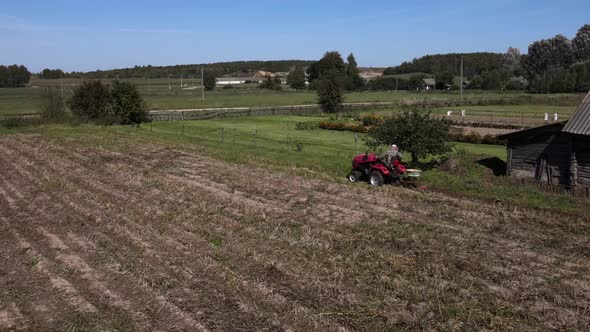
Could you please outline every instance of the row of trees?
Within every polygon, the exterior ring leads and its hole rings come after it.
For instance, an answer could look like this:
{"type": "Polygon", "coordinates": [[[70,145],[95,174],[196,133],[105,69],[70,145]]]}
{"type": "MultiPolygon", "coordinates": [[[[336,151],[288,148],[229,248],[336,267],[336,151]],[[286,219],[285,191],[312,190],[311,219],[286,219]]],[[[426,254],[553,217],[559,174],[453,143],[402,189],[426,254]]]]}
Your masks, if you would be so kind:
{"type": "Polygon", "coordinates": [[[0,65],[0,87],[5,88],[9,88],[22,87],[27,85],[30,79],[31,74],[25,66],[21,65],[16,65],[6,66],[0,65]]]}
{"type": "Polygon", "coordinates": [[[64,77],[65,75],[64,71],[60,69],[52,69],[44,68],[39,75],[41,78],[46,79],[58,79],[64,77]]]}
{"type": "Polygon", "coordinates": [[[112,86],[106,85],[98,81],[85,82],[74,90],[73,95],[69,100],[65,101],[57,88],[51,87],[45,92],[41,109],[41,115],[44,120],[52,122],[59,122],[63,121],[68,117],[66,113],[66,104],[70,108],[72,116],[78,121],[102,124],[120,124],[124,125],[133,124],[137,124],[150,121],[148,114],[148,108],[135,85],[127,82],[122,82],[117,80],[113,82],[112,86]]]}
{"type": "Polygon", "coordinates": [[[131,78],[165,78],[169,76],[178,77],[181,75],[186,78],[201,78],[201,67],[218,77],[228,74],[235,75],[241,73],[245,75],[259,70],[263,70],[273,72],[287,72],[292,68],[297,66],[302,67],[308,67],[313,61],[299,60],[277,60],[275,61],[243,61],[223,62],[203,64],[198,64],[167,66],[138,66],[127,68],[104,71],[99,70],[85,73],[79,72],[66,73],[64,77],[88,78],[92,79],[113,78],[118,78],[122,79],[131,78]]]}
{"type": "Polygon", "coordinates": [[[529,46],[528,54],[521,57],[521,64],[522,70],[529,83],[529,90],[533,92],[584,92],[590,90],[590,25],[585,25],[578,30],[576,35],[571,41],[566,37],[562,35],[558,35],[552,38],[536,41],[529,46]]]}

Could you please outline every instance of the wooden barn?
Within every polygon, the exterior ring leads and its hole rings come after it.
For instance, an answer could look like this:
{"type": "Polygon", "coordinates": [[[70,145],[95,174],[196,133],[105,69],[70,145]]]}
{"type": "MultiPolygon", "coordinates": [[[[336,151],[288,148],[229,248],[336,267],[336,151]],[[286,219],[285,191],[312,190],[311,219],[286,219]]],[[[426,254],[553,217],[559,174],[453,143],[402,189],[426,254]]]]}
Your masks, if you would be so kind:
{"type": "Polygon", "coordinates": [[[590,187],[590,91],[569,121],[552,124],[502,135],[499,137],[508,141],[507,174],[514,177],[523,178],[529,178],[548,183],[576,187],[590,187]]]}

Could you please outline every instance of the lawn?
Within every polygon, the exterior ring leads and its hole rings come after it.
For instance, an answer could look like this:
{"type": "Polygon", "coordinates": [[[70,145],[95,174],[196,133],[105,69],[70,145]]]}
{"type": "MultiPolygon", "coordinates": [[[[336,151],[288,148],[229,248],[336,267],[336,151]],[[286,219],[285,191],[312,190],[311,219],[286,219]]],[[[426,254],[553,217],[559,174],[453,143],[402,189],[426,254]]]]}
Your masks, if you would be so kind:
{"type": "MultiPolygon", "coordinates": [[[[301,175],[344,181],[350,169],[351,158],[357,153],[364,153],[363,136],[358,134],[355,147],[355,134],[350,132],[320,130],[295,130],[295,123],[302,121],[317,121],[319,117],[285,116],[264,116],[260,117],[232,118],[196,121],[158,122],[143,125],[139,128],[123,126],[101,127],[90,125],[45,125],[33,128],[1,129],[0,133],[21,132],[34,132],[60,139],[66,139],[106,147],[123,144],[124,148],[133,149],[133,144],[129,144],[130,140],[144,143],[160,142],[239,164],[264,166],[273,169],[279,169],[301,175]]],[[[494,158],[495,162],[502,164],[506,157],[505,147],[501,146],[456,143],[453,155],[459,167],[452,170],[427,166],[421,183],[439,191],[491,200],[533,208],[546,208],[574,213],[586,210],[581,202],[562,196],[545,193],[535,189],[514,187],[503,178],[495,176],[490,168],[478,164],[480,160],[494,158]]],[[[405,162],[410,162],[407,152],[405,162]]]]}

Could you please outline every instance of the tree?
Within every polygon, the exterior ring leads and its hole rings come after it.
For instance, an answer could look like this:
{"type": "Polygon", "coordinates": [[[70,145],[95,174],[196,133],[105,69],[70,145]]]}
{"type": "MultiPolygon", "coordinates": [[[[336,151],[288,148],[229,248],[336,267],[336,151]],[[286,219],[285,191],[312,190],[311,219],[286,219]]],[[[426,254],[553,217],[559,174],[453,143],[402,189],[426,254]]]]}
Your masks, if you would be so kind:
{"type": "Polygon", "coordinates": [[[338,72],[334,71],[333,73],[326,73],[318,80],[317,89],[318,97],[318,101],[320,105],[323,112],[330,113],[334,113],[340,111],[342,108],[343,97],[341,83],[338,72]]]}
{"type": "Polygon", "coordinates": [[[439,155],[447,153],[451,151],[451,146],[449,143],[449,138],[450,122],[445,119],[437,119],[431,116],[430,111],[415,110],[398,113],[390,117],[385,118],[382,125],[373,127],[368,133],[369,137],[367,144],[370,148],[382,145],[396,144],[401,150],[410,152],[412,157],[412,161],[416,162],[421,158],[431,155],[439,155]]]}
{"type": "Polygon", "coordinates": [[[21,65],[12,65],[10,66],[0,66],[0,87],[6,87],[10,88],[23,87],[27,85],[30,79],[31,74],[25,66],[21,65]]]}
{"type": "Polygon", "coordinates": [[[269,90],[282,90],[281,81],[279,77],[274,77],[274,78],[269,75],[267,75],[265,79],[259,86],[259,88],[269,90]]]}
{"type": "Polygon", "coordinates": [[[357,66],[357,63],[352,52],[347,58],[348,63],[346,65],[347,86],[346,86],[348,90],[353,91],[362,89],[365,85],[364,80],[360,77],[357,66]]]}
{"type": "Polygon", "coordinates": [[[575,56],[576,61],[581,62],[590,61],[590,25],[587,24],[580,28],[572,42],[573,51],[575,56]]]}
{"type": "Polygon", "coordinates": [[[499,71],[495,70],[486,74],[481,84],[481,88],[485,90],[500,90],[502,87],[502,80],[499,71]]]}
{"type": "Polygon", "coordinates": [[[89,121],[100,122],[108,124],[114,122],[111,106],[111,94],[108,87],[97,80],[95,81],[85,82],[74,90],[73,95],[68,102],[68,104],[73,115],[78,119],[84,121],[89,121]]]}
{"type": "Polygon", "coordinates": [[[338,84],[341,88],[343,87],[347,77],[346,72],[346,66],[339,52],[335,51],[331,51],[325,53],[323,57],[317,62],[311,64],[308,68],[308,79],[311,84],[316,80],[321,78],[326,75],[330,75],[331,79],[339,81],[338,84]]]}
{"type": "Polygon", "coordinates": [[[53,69],[44,68],[41,73],[41,77],[44,79],[58,79],[64,76],[64,72],[60,69],[56,69],[52,70],[53,69]]]}
{"type": "Polygon", "coordinates": [[[287,84],[293,88],[294,89],[298,90],[305,89],[306,85],[305,84],[306,79],[304,70],[300,67],[296,66],[292,72],[290,72],[287,78],[287,84]]]}
{"type": "Polygon", "coordinates": [[[211,91],[215,89],[216,83],[216,78],[214,74],[210,71],[208,70],[203,72],[203,84],[205,88],[205,90],[211,91]]]}
{"type": "Polygon", "coordinates": [[[451,87],[454,83],[454,75],[450,72],[446,71],[448,72],[442,72],[436,75],[435,74],[436,85],[436,89],[441,90],[442,90],[446,89],[447,85],[451,87]]]}
{"type": "Polygon", "coordinates": [[[502,65],[502,69],[510,72],[512,76],[520,76],[521,66],[521,58],[522,56],[520,50],[517,48],[509,47],[507,51],[503,56],[502,65]]]}
{"type": "Polygon", "coordinates": [[[564,35],[558,35],[550,39],[537,41],[530,45],[528,54],[523,63],[523,67],[526,69],[528,77],[532,77],[536,74],[541,75],[547,70],[552,67],[569,67],[574,61],[573,51],[571,42],[564,35]]]}
{"type": "Polygon", "coordinates": [[[135,85],[127,82],[122,82],[114,80],[111,92],[112,98],[112,111],[116,118],[117,123],[124,125],[131,124],[138,124],[149,121],[148,108],[135,85]]]}

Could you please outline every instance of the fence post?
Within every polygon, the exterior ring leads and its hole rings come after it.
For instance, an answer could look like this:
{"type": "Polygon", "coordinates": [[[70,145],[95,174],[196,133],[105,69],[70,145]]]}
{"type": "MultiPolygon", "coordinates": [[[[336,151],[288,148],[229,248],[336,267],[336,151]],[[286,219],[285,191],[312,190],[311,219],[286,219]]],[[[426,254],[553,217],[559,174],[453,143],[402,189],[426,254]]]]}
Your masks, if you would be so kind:
{"type": "Polygon", "coordinates": [[[521,112],[521,127],[524,128],[524,112],[521,112]]]}

